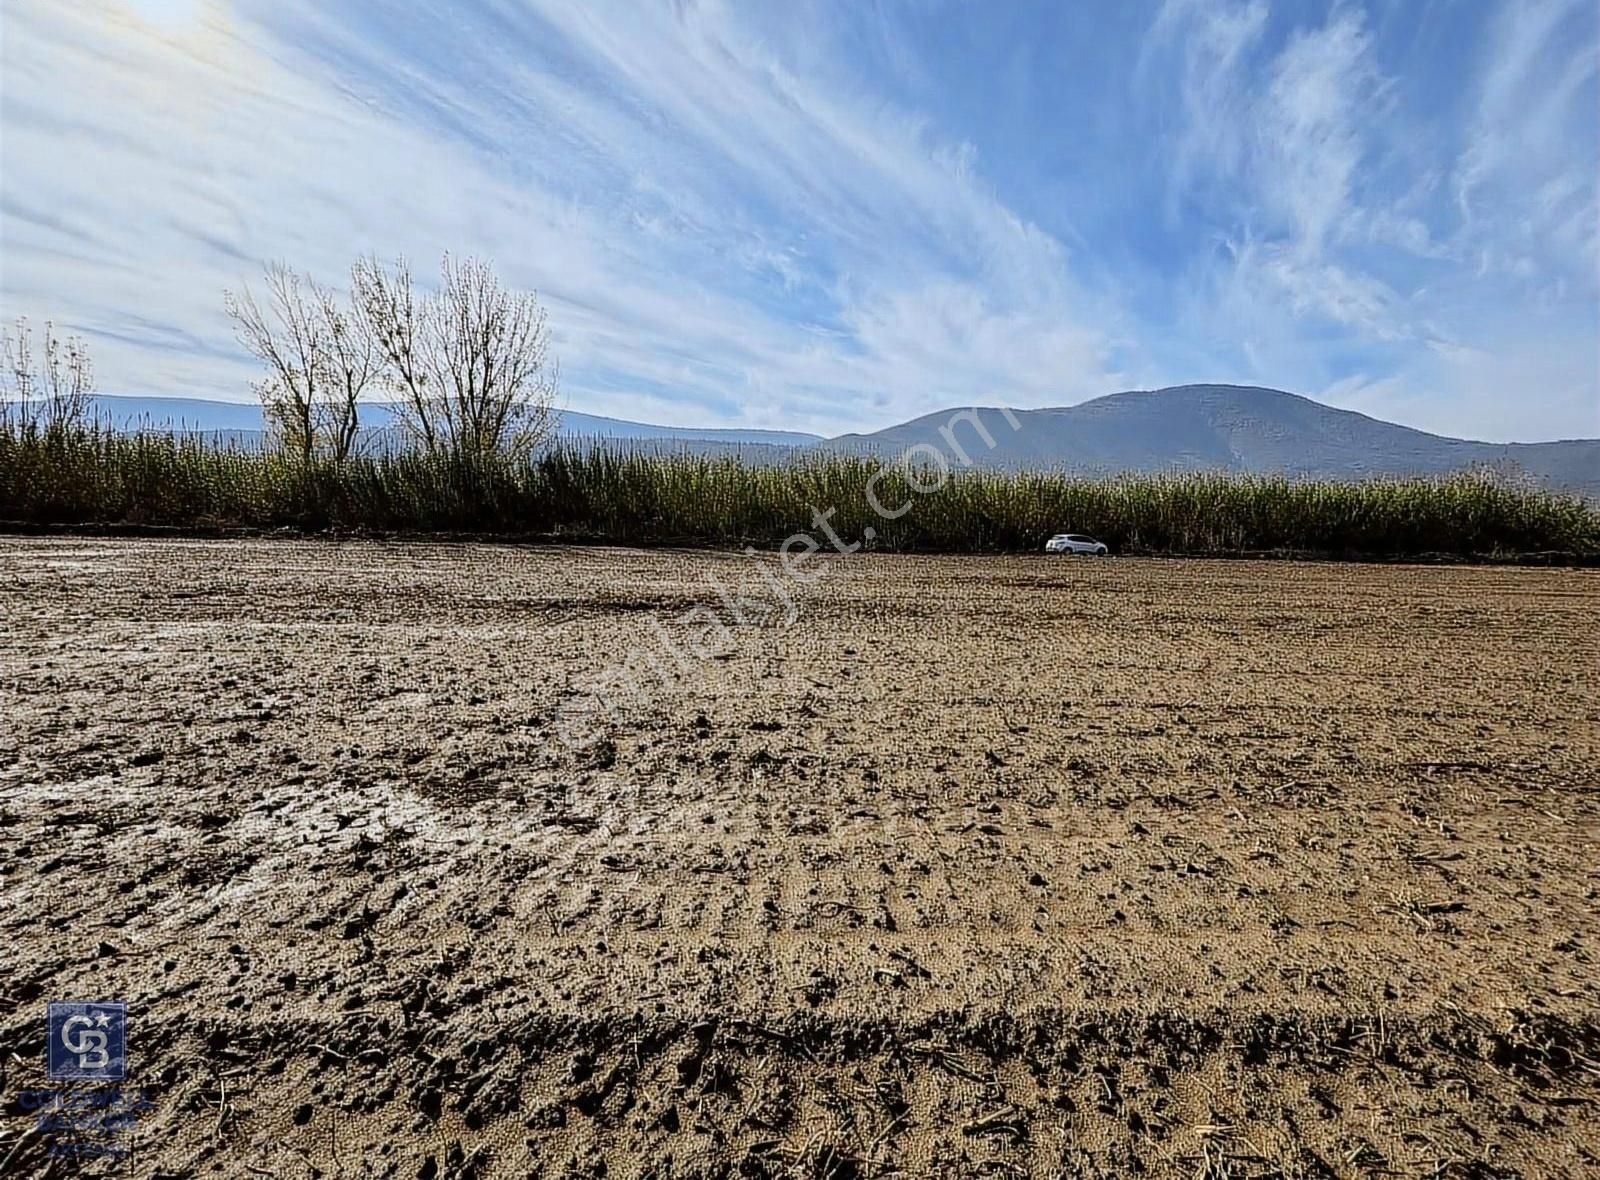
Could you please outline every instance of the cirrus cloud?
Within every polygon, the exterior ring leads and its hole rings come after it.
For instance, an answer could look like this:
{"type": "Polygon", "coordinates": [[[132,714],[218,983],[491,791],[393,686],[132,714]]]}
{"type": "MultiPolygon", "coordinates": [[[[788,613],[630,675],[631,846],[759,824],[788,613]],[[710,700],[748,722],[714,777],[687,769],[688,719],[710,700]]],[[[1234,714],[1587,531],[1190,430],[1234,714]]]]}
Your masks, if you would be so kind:
{"type": "Polygon", "coordinates": [[[448,6],[204,0],[15,0],[0,18],[0,311],[55,316],[90,336],[108,390],[245,398],[250,374],[221,313],[220,295],[278,257],[335,280],[355,254],[479,252],[549,302],[572,407],[675,424],[861,430],[957,403],[1065,404],[1132,385],[1235,379],[1289,388],[1444,432],[1506,438],[1595,432],[1595,16],[1576,0],[1435,9],[1177,0],[1127,17],[887,3],[868,11],[809,2],[781,12],[704,0],[669,5],[495,0],[448,6]],[[1423,51],[1441,40],[1458,48],[1454,60],[1423,51]]]}

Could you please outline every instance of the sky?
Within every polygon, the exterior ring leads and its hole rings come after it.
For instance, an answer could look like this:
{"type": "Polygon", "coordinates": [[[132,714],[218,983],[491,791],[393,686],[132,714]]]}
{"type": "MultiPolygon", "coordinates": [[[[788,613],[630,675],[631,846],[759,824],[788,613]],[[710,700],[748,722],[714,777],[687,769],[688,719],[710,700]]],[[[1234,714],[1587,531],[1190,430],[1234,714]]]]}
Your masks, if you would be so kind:
{"type": "Polygon", "coordinates": [[[6,0],[0,15],[0,315],[48,320],[87,339],[102,391],[249,400],[256,368],[234,341],[221,301],[278,259],[339,286],[357,255],[402,256],[430,275],[443,251],[491,258],[506,283],[536,290],[549,310],[567,408],[675,425],[862,431],[960,404],[1067,405],[1119,390],[1196,382],[1263,384],[1439,433],[1498,441],[1600,436],[1600,17],[1592,0],[1168,0],[1164,3],[740,0],[586,1],[6,0]]]}

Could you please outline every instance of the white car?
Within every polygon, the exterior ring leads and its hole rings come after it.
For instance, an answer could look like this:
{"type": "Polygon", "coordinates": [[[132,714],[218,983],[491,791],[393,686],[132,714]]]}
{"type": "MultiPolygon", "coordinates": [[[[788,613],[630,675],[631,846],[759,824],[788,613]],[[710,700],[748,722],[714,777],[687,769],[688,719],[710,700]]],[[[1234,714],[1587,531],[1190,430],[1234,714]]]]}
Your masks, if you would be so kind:
{"type": "Polygon", "coordinates": [[[1068,553],[1104,556],[1109,553],[1106,545],[1088,536],[1075,534],[1060,534],[1050,538],[1045,545],[1046,553],[1068,553]]]}

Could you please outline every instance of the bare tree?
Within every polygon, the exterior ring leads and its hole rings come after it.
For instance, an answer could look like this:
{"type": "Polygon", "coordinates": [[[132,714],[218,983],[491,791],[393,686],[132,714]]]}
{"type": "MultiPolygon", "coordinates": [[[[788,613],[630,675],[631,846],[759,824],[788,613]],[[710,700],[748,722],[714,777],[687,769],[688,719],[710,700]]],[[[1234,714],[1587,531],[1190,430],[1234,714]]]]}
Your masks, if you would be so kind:
{"type": "Polygon", "coordinates": [[[359,260],[352,269],[352,292],[370,333],[385,358],[390,383],[400,398],[400,421],[429,453],[524,455],[549,437],[559,372],[549,354],[550,337],[547,314],[534,293],[510,291],[501,286],[489,263],[473,258],[458,262],[446,253],[442,261],[440,286],[435,292],[419,297],[413,290],[409,269],[402,258],[390,272],[373,259],[359,260]]]}
{"type": "Polygon", "coordinates": [[[225,311],[234,322],[237,341],[267,366],[268,376],[255,385],[269,427],[284,448],[308,462],[315,452],[318,432],[315,406],[324,369],[326,344],[313,299],[308,301],[299,275],[277,261],[264,269],[270,310],[263,310],[247,285],[239,295],[224,291],[225,311]]]}
{"type": "Polygon", "coordinates": [[[5,415],[5,425],[9,426],[14,413],[19,424],[25,427],[31,423],[34,405],[33,394],[36,382],[31,351],[31,332],[26,318],[18,317],[15,335],[9,327],[3,332],[4,374],[6,384],[4,398],[0,400],[0,412],[5,415]]]}
{"type": "Polygon", "coordinates": [[[430,381],[425,348],[427,303],[419,304],[414,292],[409,267],[402,257],[390,273],[373,258],[359,258],[351,268],[351,289],[356,311],[386,365],[385,379],[398,400],[394,406],[403,428],[431,454],[440,450],[444,442],[434,427],[440,416],[433,404],[434,394],[430,381]]]}
{"type": "Polygon", "coordinates": [[[342,308],[333,292],[307,281],[315,299],[326,343],[324,350],[326,399],[320,424],[334,458],[342,462],[354,449],[359,429],[359,401],[368,386],[378,375],[382,364],[381,356],[363,317],[342,308]]]}
{"type": "Polygon", "coordinates": [[[267,366],[268,376],[255,385],[268,424],[284,448],[306,461],[321,453],[341,462],[353,451],[359,432],[359,399],[378,372],[381,356],[366,329],[365,320],[342,309],[334,292],[276,262],[264,270],[269,305],[263,310],[247,286],[239,295],[225,291],[225,307],[241,344],[267,366]]]}
{"type": "Polygon", "coordinates": [[[46,321],[43,339],[43,368],[35,369],[31,327],[25,317],[17,319],[14,331],[9,328],[0,333],[4,357],[4,368],[0,375],[0,417],[9,422],[13,409],[21,425],[55,431],[83,425],[89,415],[93,390],[93,364],[83,340],[78,336],[58,337],[52,321],[46,321]]]}

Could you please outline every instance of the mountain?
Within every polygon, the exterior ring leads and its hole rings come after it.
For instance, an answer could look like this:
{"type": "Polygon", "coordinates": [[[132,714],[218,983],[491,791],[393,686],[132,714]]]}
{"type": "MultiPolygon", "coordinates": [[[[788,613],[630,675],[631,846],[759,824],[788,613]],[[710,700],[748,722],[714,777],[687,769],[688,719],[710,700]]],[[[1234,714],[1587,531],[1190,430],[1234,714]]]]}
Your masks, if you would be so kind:
{"type": "Polygon", "coordinates": [[[942,431],[948,429],[975,464],[1007,468],[1059,468],[1090,473],[1175,470],[1218,470],[1341,479],[1445,473],[1482,465],[1519,469],[1546,485],[1600,495],[1600,439],[1498,444],[1449,438],[1394,424],[1277,390],[1231,385],[1188,385],[1157,390],[1116,393],[1069,407],[1011,411],[1019,425],[1014,429],[999,409],[966,407],[937,412],[875,433],[843,435],[821,445],[832,450],[894,455],[915,444],[931,444],[953,459],[960,457],[942,431]],[[969,416],[952,420],[962,414],[975,416],[995,441],[990,449],[969,416]]]}
{"type": "MultiPolygon", "coordinates": [[[[960,457],[942,432],[946,429],[975,464],[1005,468],[1063,469],[1094,474],[1129,471],[1216,470],[1341,479],[1446,473],[1483,465],[1524,473],[1544,484],[1600,498],[1600,439],[1500,444],[1449,438],[1405,427],[1273,389],[1226,385],[1187,385],[1151,391],[1124,391],[1068,407],[1012,411],[1019,425],[1015,430],[999,408],[952,408],[869,434],[848,434],[830,439],[802,432],[661,426],[560,410],[558,435],[571,441],[626,441],[629,445],[708,454],[736,454],[753,462],[772,463],[802,451],[896,454],[918,443],[935,446],[952,459],[960,457]],[[981,422],[996,445],[988,447],[972,421],[981,422]]],[[[118,429],[174,429],[207,433],[239,446],[259,446],[263,423],[259,405],[194,399],[97,396],[95,413],[118,429]]],[[[384,402],[362,405],[363,426],[378,447],[394,425],[394,408],[384,402]]]]}
{"type": "Polygon", "coordinates": [[[259,432],[263,430],[263,419],[260,405],[256,403],[238,403],[186,398],[95,395],[92,399],[91,414],[118,430],[174,430],[182,432],[244,431],[259,432]]]}
{"type": "Polygon", "coordinates": [[[748,429],[667,427],[565,410],[560,412],[559,434],[564,437],[583,438],[655,440],[673,440],[742,445],[755,444],[783,447],[803,446],[823,442],[823,436],[795,431],[748,429]]]}
{"type": "MultiPolygon", "coordinates": [[[[259,404],[179,398],[97,395],[94,399],[94,413],[117,430],[153,429],[225,435],[229,440],[244,444],[265,429],[259,404]]],[[[712,443],[731,446],[754,445],[785,447],[803,446],[824,441],[820,435],[778,430],[669,427],[563,410],[557,412],[557,434],[564,438],[642,441],[663,440],[712,443]]],[[[382,431],[395,425],[395,410],[390,403],[361,403],[360,414],[364,431],[382,431]]]]}

